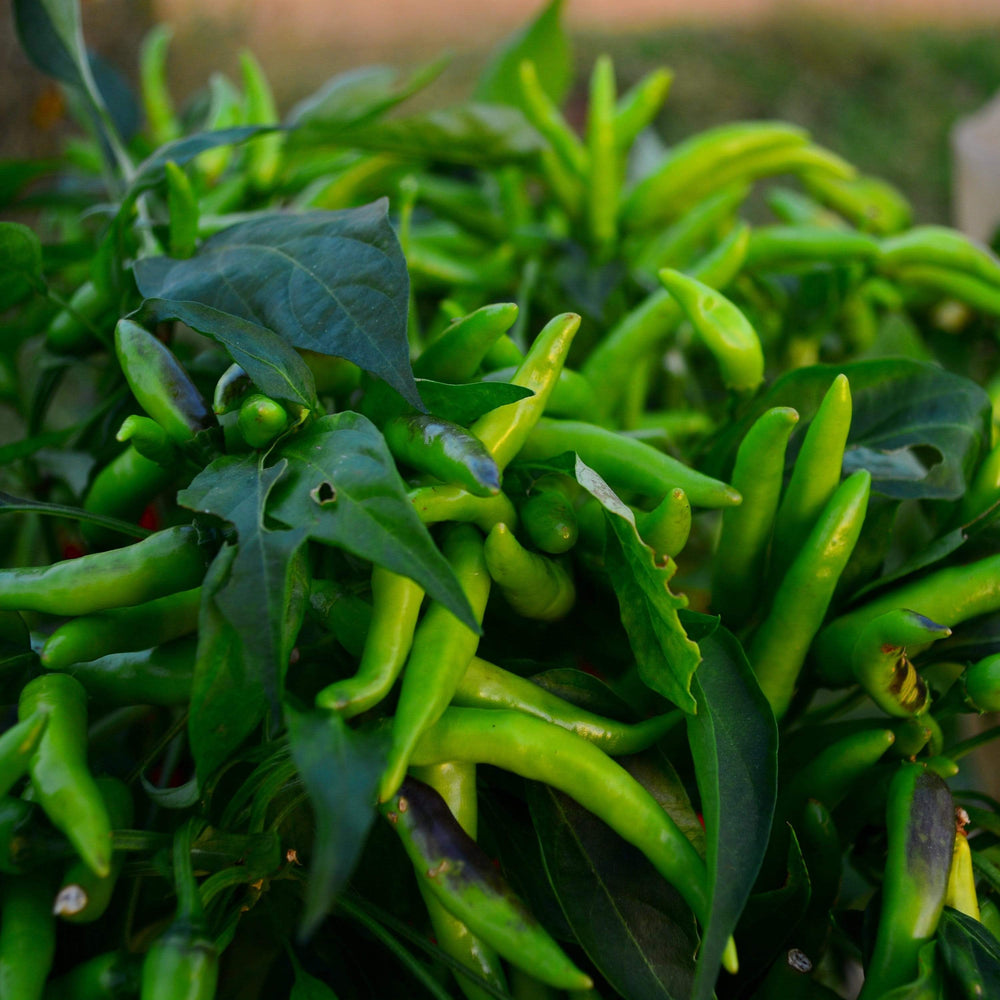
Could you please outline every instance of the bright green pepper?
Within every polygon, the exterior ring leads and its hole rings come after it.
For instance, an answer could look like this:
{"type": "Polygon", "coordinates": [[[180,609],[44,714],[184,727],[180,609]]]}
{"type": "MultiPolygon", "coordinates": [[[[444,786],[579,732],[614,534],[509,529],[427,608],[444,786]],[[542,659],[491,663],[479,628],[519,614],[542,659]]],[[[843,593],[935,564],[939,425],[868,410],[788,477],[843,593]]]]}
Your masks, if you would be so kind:
{"type": "Polygon", "coordinates": [[[18,707],[19,718],[26,719],[40,712],[48,714],[48,725],[29,763],[29,772],[36,799],[53,824],[67,836],[79,855],[97,876],[107,876],[110,870],[111,854],[111,826],[108,811],[99,789],[87,768],[87,723],[86,692],[80,683],[66,674],[46,674],[31,680],[22,691],[18,707]]]}
{"type": "Polygon", "coordinates": [[[500,303],[482,307],[474,312],[455,321],[424,349],[412,366],[417,377],[452,383],[463,383],[472,379],[494,344],[514,324],[519,309],[515,303],[500,303]]]}
{"type": "Polygon", "coordinates": [[[569,172],[572,177],[582,179],[587,176],[589,165],[588,152],[560,112],[547,95],[539,80],[534,62],[524,60],[519,67],[521,88],[525,111],[529,121],[550,144],[560,162],[569,172]]]}
{"type": "Polygon", "coordinates": [[[1000,285],[990,284],[974,275],[933,264],[908,264],[899,266],[894,273],[895,280],[902,286],[911,286],[941,298],[955,299],[991,316],[1000,316],[1000,285]]]}
{"type": "Polygon", "coordinates": [[[0,1000],[39,1000],[43,995],[46,979],[55,957],[56,942],[55,923],[51,903],[51,879],[48,872],[41,870],[26,875],[5,875],[0,886],[0,1000]]]}
{"type": "Polygon", "coordinates": [[[1000,711],[1000,654],[992,654],[968,666],[963,675],[961,681],[967,703],[980,713],[990,711],[1000,711]]]}
{"type": "Polygon", "coordinates": [[[77,616],[141,603],[199,585],[205,573],[205,560],[200,547],[196,529],[190,526],[176,526],[158,532],[143,540],[121,548],[62,561],[47,567],[18,567],[0,571],[0,609],[31,610],[66,616],[77,616]]]}
{"type": "Polygon", "coordinates": [[[747,253],[746,266],[748,270],[794,269],[819,263],[826,266],[856,262],[870,263],[880,256],[880,246],[877,240],[863,233],[828,226],[799,224],[799,225],[757,227],[752,231],[747,253]]]}
{"type": "Polygon", "coordinates": [[[569,613],[575,602],[576,592],[571,574],[564,563],[524,549],[506,524],[498,523],[488,534],[484,547],[485,562],[491,577],[495,580],[510,606],[523,617],[544,621],[555,621],[569,613]]]}
{"type": "Polygon", "coordinates": [[[265,449],[289,427],[289,415],[280,403],[261,393],[253,393],[244,399],[240,406],[238,420],[239,430],[246,444],[255,449],[265,449]]]}
{"type": "Polygon", "coordinates": [[[878,178],[863,175],[852,178],[840,178],[826,173],[806,171],[800,175],[803,183],[809,193],[818,200],[851,221],[860,230],[881,235],[889,235],[900,231],[909,226],[913,211],[905,197],[893,186],[878,178]]]}
{"type": "Polygon", "coordinates": [[[614,115],[615,140],[619,150],[626,151],[643,129],[650,125],[666,99],[673,80],[673,72],[664,68],[657,68],[647,74],[617,100],[614,115]]]}
{"type": "Polygon", "coordinates": [[[161,146],[177,138],[180,133],[180,126],[175,113],[166,78],[166,63],[169,45],[174,31],[168,24],[160,24],[151,29],[142,40],[139,63],[143,106],[151,138],[156,145],[161,146]]]}
{"type": "Polygon", "coordinates": [[[132,414],[124,420],[116,435],[116,440],[123,442],[130,442],[133,448],[144,458],[154,463],[171,472],[176,466],[180,457],[178,448],[159,424],[151,418],[132,414]]]}
{"type": "Polygon", "coordinates": [[[665,493],[663,500],[652,510],[647,512],[640,511],[636,515],[636,525],[640,536],[654,551],[657,563],[664,563],[668,558],[673,559],[682,551],[690,535],[692,524],[691,504],[684,490],[679,487],[665,493]]]}
{"type": "Polygon", "coordinates": [[[880,267],[893,274],[900,266],[929,265],[967,274],[992,285],[1000,285],[1000,260],[988,247],[949,227],[925,225],[917,226],[882,240],[880,267]]]}
{"type": "Polygon", "coordinates": [[[621,183],[621,170],[615,124],[616,85],[613,64],[609,56],[601,56],[595,62],[591,73],[586,131],[587,162],[586,215],[589,237],[598,259],[606,259],[611,253],[617,238],[618,203],[621,183]]]}
{"type": "Polygon", "coordinates": [[[554,555],[562,554],[572,548],[578,538],[578,527],[572,503],[563,490],[558,477],[544,477],[533,485],[530,495],[521,505],[519,513],[525,531],[533,544],[542,551],[554,555]]]}
{"type": "MultiPolygon", "coordinates": [[[[262,68],[251,51],[244,49],[239,54],[241,72],[245,94],[245,123],[249,125],[274,126],[279,125],[279,116],[273,93],[262,68]]],[[[254,138],[245,145],[243,151],[244,159],[243,168],[252,186],[258,191],[267,192],[274,187],[282,166],[283,135],[279,130],[254,138]]]]}

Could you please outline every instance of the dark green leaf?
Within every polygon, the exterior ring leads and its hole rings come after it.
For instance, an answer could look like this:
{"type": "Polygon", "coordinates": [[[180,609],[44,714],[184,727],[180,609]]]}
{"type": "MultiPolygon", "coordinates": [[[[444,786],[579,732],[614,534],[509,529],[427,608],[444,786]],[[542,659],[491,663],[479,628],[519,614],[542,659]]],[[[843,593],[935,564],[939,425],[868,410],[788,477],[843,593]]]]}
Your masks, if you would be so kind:
{"type": "Polygon", "coordinates": [[[142,310],[153,320],[176,319],[225,346],[234,362],[242,368],[260,391],[276,400],[292,403],[311,411],[319,410],[314,377],[300,355],[274,332],[260,325],[200,303],[158,299],[146,299],[142,310]]]}
{"type": "Polygon", "coordinates": [[[456,577],[408,500],[407,491],[381,434],[367,418],[349,411],[324,417],[302,432],[290,437],[280,446],[280,455],[288,464],[288,471],[276,488],[267,512],[277,520],[305,531],[314,540],[337,547],[415,580],[434,598],[477,633],[481,632],[456,577]]]}
{"type": "Polygon", "coordinates": [[[78,0],[14,0],[14,16],[19,39],[24,50],[34,65],[44,73],[72,86],[84,88],[81,66],[86,58],[78,0]]]}
{"type": "Polygon", "coordinates": [[[33,288],[38,289],[43,285],[42,270],[42,250],[40,242],[34,232],[27,226],[12,222],[0,222],[0,275],[18,277],[29,283],[33,288]]]}
{"type": "Polygon", "coordinates": [[[119,519],[89,512],[79,508],[15,497],[10,494],[0,491],[0,514],[9,513],[22,513],[27,512],[67,518],[104,527],[130,537],[144,538],[153,533],[149,530],[119,519]]]}
{"type": "MultiPolygon", "coordinates": [[[[532,817],[543,853],[547,874],[573,932],[595,966],[621,996],[636,1000],[681,1000],[690,996],[697,939],[691,912],[675,889],[662,878],[638,850],[623,842],[609,827],[565,795],[542,785],[530,784],[529,795],[532,817]]],[[[674,817],[679,803],[685,803],[688,821],[698,825],[678,779],[664,759],[660,768],[645,767],[636,774],[674,817]],[[667,788],[667,797],[658,793],[667,788]]],[[[628,766],[633,758],[621,761],[628,766]]]]}
{"type": "Polygon", "coordinates": [[[347,130],[343,134],[343,141],[363,149],[381,151],[414,158],[481,166],[521,161],[535,157],[546,145],[519,110],[506,106],[469,103],[450,108],[434,110],[412,117],[386,120],[347,130]]]}
{"type": "Polygon", "coordinates": [[[748,412],[722,435],[701,469],[711,475],[724,473],[750,423],[766,409],[776,406],[793,406],[802,418],[788,450],[787,463],[793,462],[805,431],[831,381],[841,372],[848,376],[852,392],[853,415],[844,462],[845,475],[864,467],[872,472],[872,491],[894,498],[958,499],[964,492],[968,476],[989,445],[991,405],[987,393],[970,380],[929,363],[898,358],[799,368],[778,379],[768,391],[757,398],[748,412]]]}
{"type": "Polygon", "coordinates": [[[979,921],[947,906],[942,914],[937,933],[937,941],[940,956],[951,978],[956,981],[963,996],[969,999],[1000,996],[1000,943],[979,921]]]}
{"type": "Polygon", "coordinates": [[[150,782],[144,775],[140,775],[141,782],[145,793],[149,799],[159,806],[166,809],[186,809],[191,807],[200,799],[200,787],[197,777],[193,777],[187,782],[177,787],[159,787],[150,782]]]}
{"type": "Polygon", "coordinates": [[[707,861],[711,891],[711,919],[703,933],[694,996],[696,1000],[711,998],[723,951],[750,894],[768,844],[777,791],[777,728],[768,703],[762,694],[739,642],[721,626],[700,642],[703,660],[691,684],[697,700],[697,713],[686,718],[707,837],[707,861]]]}
{"type": "Polygon", "coordinates": [[[288,1000],[337,1000],[336,995],[332,989],[323,982],[305,971],[299,961],[292,955],[292,959],[295,979],[288,1000]]]}
{"type": "Polygon", "coordinates": [[[292,346],[346,358],[390,384],[413,405],[422,408],[410,365],[407,335],[408,276],[401,248],[387,217],[386,199],[362,207],[330,212],[319,211],[302,214],[265,213],[217,233],[205,241],[194,256],[181,261],[157,256],[138,261],[134,269],[138,287],[144,297],[183,303],[195,302],[269,329],[292,346]]]}
{"type": "Polygon", "coordinates": [[[536,18],[513,35],[495,52],[476,85],[474,96],[477,101],[522,106],[519,70],[522,61],[529,60],[535,64],[540,84],[556,106],[560,105],[567,95],[572,79],[572,61],[569,40],[561,25],[563,0],[551,0],[542,9],[536,18]]]}
{"type": "Polygon", "coordinates": [[[323,138],[333,138],[345,128],[362,124],[378,117],[433,81],[445,67],[446,60],[439,59],[415,70],[409,77],[402,77],[396,68],[385,66],[372,66],[355,69],[338,75],[329,80],[314,94],[306,98],[294,107],[288,117],[288,124],[295,129],[290,136],[290,143],[316,141],[317,135],[323,138]]]}
{"type": "Polygon", "coordinates": [[[911,982],[885,993],[880,1000],[940,1000],[942,993],[941,971],[938,967],[936,942],[931,940],[921,947],[918,956],[918,973],[916,978],[911,982]]]}
{"type": "Polygon", "coordinates": [[[265,528],[265,511],[271,491],[288,467],[283,460],[265,470],[256,455],[220,457],[197,476],[187,489],[178,494],[178,503],[194,510],[215,515],[233,524],[238,536],[237,550],[225,583],[212,591],[211,599],[214,609],[235,632],[242,651],[239,658],[251,687],[260,690],[276,716],[279,711],[285,670],[305,609],[305,589],[296,570],[297,557],[306,540],[305,526],[276,531],[265,528]]]}
{"type": "Polygon", "coordinates": [[[301,938],[308,938],[325,916],[353,869],[375,816],[376,786],[387,758],[387,741],[383,736],[350,729],[339,715],[316,711],[307,714],[285,705],[285,715],[293,758],[312,802],[316,823],[316,834],[312,849],[305,911],[300,932],[301,938]]]}
{"type": "Polygon", "coordinates": [[[127,142],[133,138],[142,124],[142,113],[135,95],[128,82],[119,70],[95,53],[91,52],[88,55],[92,77],[103,102],[109,113],[116,132],[127,142]]]}

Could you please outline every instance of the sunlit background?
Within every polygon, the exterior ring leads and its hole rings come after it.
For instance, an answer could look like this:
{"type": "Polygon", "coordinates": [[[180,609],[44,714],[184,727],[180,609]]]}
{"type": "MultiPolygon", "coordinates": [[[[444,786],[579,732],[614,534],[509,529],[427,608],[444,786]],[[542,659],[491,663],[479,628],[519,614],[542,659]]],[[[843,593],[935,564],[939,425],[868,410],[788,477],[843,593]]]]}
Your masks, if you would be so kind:
{"type": "MultiPolygon", "coordinates": [[[[669,141],[709,125],[739,118],[782,118],[808,127],[817,139],[866,171],[893,181],[909,195],[921,221],[955,222],[950,134],[956,121],[981,109],[1000,89],[1000,4],[995,0],[872,0],[851,4],[829,0],[566,0],[565,17],[574,38],[580,85],[594,56],[604,50],[614,55],[620,85],[626,86],[652,67],[666,64],[676,72],[674,87],[658,126],[669,141]]],[[[171,81],[179,99],[190,99],[214,72],[238,77],[238,51],[251,48],[265,67],[283,109],[336,73],[376,61],[408,68],[450,52],[450,67],[417,102],[442,106],[466,96],[487,52],[541,6],[536,0],[506,0],[491,5],[414,0],[91,0],[84,5],[87,40],[101,55],[134,81],[139,41],[153,23],[164,20],[176,30],[170,58],[171,81]]],[[[54,148],[67,128],[59,90],[32,69],[18,49],[6,3],[0,24],[0,113],[5,126],[0,141],[0,156],[28,155],[54,148]]]]}

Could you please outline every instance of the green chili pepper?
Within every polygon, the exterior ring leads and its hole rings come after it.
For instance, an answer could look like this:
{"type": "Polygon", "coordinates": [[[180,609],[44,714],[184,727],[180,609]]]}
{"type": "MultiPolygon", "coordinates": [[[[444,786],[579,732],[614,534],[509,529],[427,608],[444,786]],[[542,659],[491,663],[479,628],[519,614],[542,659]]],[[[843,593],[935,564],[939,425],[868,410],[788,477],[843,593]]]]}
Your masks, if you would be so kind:
{"type": "Polygon", "coordinates": [[[26,718],[10,727],[0,737],[0,796],[5,796],[27,771],[31,758],[39,743],[48,723],[47,713],[40,712],[26,718]]]}
{"type": "MultiPolygon", "coordinates": [[[[403,677],[397,707],[392,726],[392,741],[387,764],[379,786],[379,800],[384,802],[396,791],[404,777],[413,749],[423,732],[434,723],[448,705],[455,688],[478,646],[479,636],[459,621],[439,603],[433,602],[428,609],[416,630],[403,677]]],[[[467,597],[477,622],[481,624],[490,588],[490,577],[485,562],[481,537],[476,529],[468,525],[455,525],[444,541],[443,549],[467,597]]]]}
{"type": "Polygon", "coordinates": [[[281,404],[261,393],[253,393],[244,399],[240,406],[238,420],[239,430],[246,444],[255,449],[263,449],[268,447],[289,427],[289,415],[281,404]]]}
{"type": "MultiPolygon", "coordinates": [[[[600,408],[593,389],[586,377],[579,373],[563,367],[544,409],[546,415],[580,419],[591,419],[600,408]]],[[[489,372],[483,376],[483,381],[509,382],[516,374],[517,366],[505,366],[489,372]]]]}
{"type": "Polygon", "coordinates": [[[516,321],[518,309],[515,303],[500,303],[482,307],[474,312],[455,321],[424,349],[414,363],[413,370],[417,377],[452,383],[462,383],[470,381],[483,363],[491,348],[516,321]]]}
{"type": "Polygon", "coordinates": [[[879,257],[881,250],[879,242],[868,235],[855,231],[827,226],[799,224],[799,225],[755,227],[751,234],[745,266],[748,270],[789,269],[818,263],[829,265],[857,262],[869,263],[879,257]]]}
{"type": "Polygon", "coordinates": [[[470,429],[483,443],[496,462],[499,469],[503,470],[518,453],[541,416],[557,382],[574,336],[580,325],[580,316],[568,313],[556,317],[547,324],[537,336],[510,383],[532,389],[533,395],[490,411],[476,420],[470,429]]]}
{"type": "Polygon", "coordinates": [[[618,203],[621,180],[615,116],[616,86],[613,64],[609,56],[601,56],[595,62],[591,73],[586,131],[587,163],[586,213],[589,236],[598,259],[605,259],[611,253],[617,238],[618,203]]]}
{"type": "Polygon", "coordinates": [[[569,613],[575,602],[576,592],[572,577],[564,563],[524,549],[506,524],[499,523],[489,532],[484,547],[484,555],[489,574],[497,583],[510,606],[521,615],[534,620],[555,621],[569,613]]]}
{"type": "Polygon", "coordinates": [[[46,347],[56,354],[75,354],[84,352],[94,347],[96,339],[104,342],[108,339],[102,335],[104,320],[111,311],[112,303],[107,292],[88,280],[78,287],[69,300],[67,307],[60,310],[50,322],[46,330],[46,347]]]}
{"type": "Polygon", "coordinates": [[[722,529],[713,564],[712,581],[712,605],[732,627],[745,624],[758,602],[755,592],[763,578],[769,544],[783,480],[785,450],[789,437],[799,418],[796,410],[785,407],[768,409],[751,425],[739,447],[732,475],[732,485],[744,498],[739,506],[725,509],[722,519],[722,529]]]}
{"type": "Polygon", "coordinates": [[[564,167],[576,178],[582,179],[587,176],[589,167],[588,152],[546,93],[540,82],[533,62],[525,60],[519,66],[521,90],[524,110],[529,121],[548,142],[564,167]]]}
{"type": "Polygon", "coordinates": [[[968,666],[961,677],[962,690],[967,704],[979,712],[1000,711],[1000,654],[992,654],[968,666]]]}
{"type": "Polygon", "coordinates": [[[622,222],[631,227],[651,227],[676,214],[679,205],[701,176],[717,172],[726,162],[743,161],[753,152],[778,148],[804,146],[808,141],[807,132],[782,122],[760,121],[735,123],[704,130],[671,149],[658,167],[635,186],[622,205],[622,222]]]}
{"type": "Polygon", "coordinates": [[[940,297],[955,299],[992,316],[1000,316],[1000,286],[988,283],[973,275],[932,264],[900,265],[894,272],[895,281],[902,286],[912,286],[940,297]]]}
{"type": "Polygon", "coordinates": [[[158,532],[143,540],[121,548],[62,561],[46,567],[19,567],[0,570],[0,609],[29,610],[64,616],[78,616],[141,603],[199,585],[205,573],[205,560],[200,548],[196,529],[190,526],[176,526],[158,532]]]}
{"type": "Polygon", "coordinates": [[[141,45],[139,62],[142,102],[151,139],[158,147],[180,137],[180,127],[169,91],[166,76],[166,63],[169,46],[174,30],[165,23],[154,27],[146,34],[141,45]]]}
{"type": "Polygon", "coordinates": [[[919,950],[934,934],[941,915],[946,891],[955,835],[954,807],[949,789],[938,776],[918,764],[903,764],[890,783],[886,809],[888,848],[882,892],[882,905],[875,945],[858,1000],[873,1000],[916,977],[919,950]]]}
{"type": "Polygon", "coordinates": [[[151,418],[132,414],[124,420],[116,435],[116,440],[129,443],[142,457],[160,466],[167,471],[173,471],[179,463],[180,453],[176,445],[158,423],[151,418]]]}
{"type": "Polygon", "coordinates": [[[925,225],[915,227],[882,240],[880,267],[893,273],[900,265],[929,265],[963,273],[993,285],[1000,285],[1000,259],[986,246],[955,230],[944,226],[925,225]]]}
{"type": "MultiPolygon", "coordinates": [[[[500,989],[506,990],[506,979],[499,954],[483,940],[472,932],[467,925],[441,904],[418,874],[418,883],[438,945],[449,954],[489,983],[500,989]]],[[[427,785],[439,794],[459,825],[472,840],[476,839],[478,819],[475,765],[458,762],[448,762],[434,766],[414,769],[413,777],[427,785]]],[[[488,994],[473,982],[460,974],[456,974],[456,982],[468,1000],[486,1000],[488,994]]]]}
{"type": "Polygon", "coordinates": [[[667,97],[674,75],[669,69],[657,68],[647,74],[632,87],[617,101],[614,114],[614,124],[615,140],[619,150],[627,151],[641,131],[652,123],[667,97]]]}
{"type": "Polygon", "coordinates": [[[871,478],[867,470],[859,470],[844,481],[827,503],[815,525],[781,581],[767,616],[754,634],[749,647],[749,656],[759,683],[777,718],[781,718],[789,707],[807,651],[822,623],[838,580],[857,542],[867,509],[871,478]]]}
{"type": "Polygon", "coordinates": [[[415,414],[392,418],[381,428],[388,447],[397,461],[434,476],[442,481],[460,486],[476,496],[489,497],[500,492],[500,474],[496,463],[478,437],[453,422],[426,414],[415,414]]]}
{"type": "Polygon", "coordinates": [[[115,349],[125,377],[136,399],[149,416],[156,420],[176,443],[183,444],[191,440],[197,433],[214,425],[214,417],[198,390],[170,350],[153,335],[131,320],[123,319],[117,325],[115,331],[115,349]]]}
{"type": "Polygon", "coordinates": [[[54,960],[56,945],[56,927],[51,905],[51,879],[48,872],[41,870],[26,875],[5,875],[0,886],[0,1000],[39,1000],[43,995],[46,980],[54,960]]]}
{"type": "MultiPolygon", "coordinates": [[[[655,799],[616,762],[576,734],[520,712],[497,709],[449,708],[418,741],[410,762],[418,766],[459,759],[493,765],[558,788],[612,827],[619,835],[642,851],[663,877],[676,887],[702,923],[707,923],[709,908],[706,869],[695,848],[655,799]]],[[[735,948],[730,941],[723,963],[729,971],[736,971],[735,948]]]]}
{"type": "Polygon", "coordinates": [[[533,544],[542,551],[555,555],[564,553],[573,547],[578,537],[578,526],[572,503],[561,487],[558,476],[546,476],[533,485],[531,493],[521,506],[519,513],[525,531],[533,544]]]}
{"type": "MultiPolygon", "coordinates": [[[[251,51],[244,49],[239,55],[245,98],[244,122],[249,125],[277,126],[280,120],[272,90],[262,68],[251,51]]],[[[244,160],[243,169],[252,186],[258,191],[267,192],[274,187],[282,166],[283,134],[279,131],[253,138],[243,148],[244,160]]]]}
{"type": "Polygon", "coordinates": [[[840,481],[845,447],[851,423],[852,403],[849,383],[846,375],[840,374],[833,381],[808,427],[775,518],[773,534],[771,572],[774,579],[783,573],[801,547],[820,513],[835,491],[840,481]]]}
{"type": "Polygon", "coordinates": [[[693,506],[715,508],[740,504],[740,494],[730,486],[690,468],[679,461],[641,441],[592,424],[582,422],[557,420],[543,417],[532,430],[520,456],[526,460],[547,459],[571,450],[586,464],[593,469],[617,491],[635,491],[658,501],[675,488],[682,488],[693,506]]]}
{"type": "Polygon", "coordinates": [[[825,173],[806,171],[799,175],[808,193],[849,220],[860,230],[881,235],[888,235],[901,231],[910,225],[912,209],[905,197],[893,186],[881,179],[864,175],[851,178],[841,178],[825,173]]]}
{"type": "Polygon", "coordinates": [[[184,171],[174,161],[167,161],[164,167],[167,185],[167,198],[169,218],[169,248],[171,258],[185,259],[192,256],[196,250],[199,231],[200,211],[196,195],[189,179],[184,171]]]}
{"type": "Polygon", "coordinates": [[[770,209],[784,224],[796,226],[800,225],[844,229],[847,225],[843,218],[828,209],[812,198],[798,191],[779,186],[771,186],[765,194],[765,199],[770,209]]]}
{"type": "Polygon", "coordinates": [[[191,699],[197,643],[195,636],[188,636],[150,649],[109,654],[90,661],[78,662],[67,668],[66,672],[82,684],[91,699],[104,705],[143,705],[176,706],[186,705],[191,699]]]}
{"type": "Polygon", "coordinates": [[[720,293],[693,278],[671,269],[664,269],[659,272],[660,281],[677,300],[696,333],[719,363],[724,385],[737,391],[747,391],[756,388],[763,379],[764,361],[762,349],[758,335],[741,311],[720,293]]]}
{"type": "Polygon", "coordinates": [[[448,521],[469,522],[478,526],[484,533],[488,533],[496,523],[502,522],[512,525],[517,523],[517,513],[510,499],[502,492],[495,496],[477,497],[460,487],[451,485],[422,486],[411,491],[409,497],[421,520],[426,524],[448,521]]]}
{"type": "Polygon", "coordinates": [[[651,746],[677,723],[679,715],[673,712],[651,718],[638,723],[624,723],[597,715],[580,708],[533,682],[477,657],[473,658],[459,682],[451,703],[457,707],[513,709],[538,718],[573,732],[599,747],[612,757],[636,753],[651,746]]]}
{"type": "Polygon", "coordinates": [[[140,963],[136,956],[119,951],[111,951],[96,956],[80,964],[47,984],[44,993],[44,1000],[122,1000],[137,996],[140,985],[140,963]]]}
{"type": "Polygon", "coordinates": [[[890,589],[857,608],[835,619],[820,632],[811,652],[825,682],[833,685],[849,683],[853,649],[863,629],[876,617],[897,608],[908,608],[945,627],[952,628],[970,618],[1000,609],[1000,556],[992,555],[967,565],[948,567],[890,589]]]}
{"type": "Polygon", "coordinates": [[[51,670],[64,670],[76,663],[93,660],[108,654],[149,648],[196,631],[201,600],[201,587],[166,596],[150,602],[130,607],[112,609],[74,619],[61,626],[47,638],[40,654],[42,665],[51,670]]]}
{"type": "Polygon", "coordinates": [[[67,836],[79,855],[96,875],[105,876],[109,873],[111,856],[111,828],[108,812],[97,785],[87,768],[86,693],[80,682],[65,674],[46,674],[31,680],[21,692],[18,708],[19,718],[26,719],[40,712],[48,714],[48,724],[29,762],[29,774],[37,801],[53,824],[67,836]]]}
{"type": "Polygon", "coordinates": [[[141,1000],[212,1000],[215,996],[218,973],[218,953],[214,943],[207,935],[198,888],[193,875],[191,853],[192,829],[190,820],[174,835],[173,854],[173,869],[178,901],[175,919],[161,936],[153,943],[143,962],[141,984],[141,1000]]]}
{"type": "Polygon", "coordinates": [[[590,978],[575,967],[550,936],[515,895],[493,866],[489,858],[457,823],[442,798],[435,790],[412,778],[406,778],[396,793],[381,806],[382,813],[398,833],[422,885],[450,912],[507,960],[527,969],[531,974],[558,988],[587,988],[592,984],[590,978]]]}
{"type": "Polygon", "coordinates": [[[926,684],[908,658],[922,651],[939,639],[951,634],[951,629],[914,612],[902,609],[894,609],[873,619],[862,630],[853,651],[852,664],[855,677],[876,703],[888,714],[902,717],[920,714],[930,708],[929,695],[926,684]]]}
{"type": "MultiPolygon", "coordinates": [[[[222,72],[213,72],[208,79],[209,105],[202,127],[202,131],[215,131],[243,125],[243,99],[237,87],[222,72]]],[[[233,149],[229,146],[219,146],[200,153],[194,161],[208,186],[215,186],[233,159],[233,149]]],[[[245,190],[249,184],[249,180],[241,171],[239,175],[239,201],[243,200],[245,190]]],[[[202,210],[217,212],[224,209],[202,197],[202,210]]]]}
{"type": "MultiPolygon", "coordinates": [[[[174,478],[174,472],[143,455],[134,444],[130,445],[100,470],[90,484],[83,500],[83,509],[91,513],[114,517],[135,523],[151,502],[170,485],[174,478]]],[[[115,543],[120,537],[118,532],[85,522],[81,527],[81,533],[88,544],[95,547],[104,547],[115,543]]]]}
{"type": "Polygon", "coordinates": [[[335,682],[322,689],[316,696],[316,705],[351,717],[372,707],[386,696],[401,671],[412,646],[417,619],[424,593],[416,582],[375,565],[372,571],[372,606],[371,617],[358,670],[353,677],[335,682]]]}
{"type": "MultiPolygon", "coordinates": [[[[613,413],[639,359],[658,347],[678,327],[682,315],[679,305],[665,288],[652,293],[612,328],[589,353],[581,371],[593,387],[596,396],[606,413],[613,413]]],[[[710,287],[725,288],[742,267],[750,232],[748,225],[738,223],[717,245],[690,269],[690,275],[710,287]]]]}
{"type": "MultiPolygon", "coordinates": [[[[53,913],[71,923],[92,923],[102,916],[110,904],[113,892],[124,863],[124,856],[120,853],[113,853],[108,875],[99,876],[81,861],[77,860],[70,865],[64,875],[53,905],[53,913]]],[[[98,777],[96,783],[109,815],[112,830],[131,827],[134,816],[134,808],[131,792],[122,781],[109,777],[98,777]]]]}
{"type": "Polygon", "coordinates": [[[691,504],[684,490],[679,487],[667,492],[661,502],[652,511],[636,513],[636,523],[639,534],[643,541],[653,549],[658,563],[663,563],[668,558],[674,559],[683,549],[690,535],[692,523],[691,504]]]}

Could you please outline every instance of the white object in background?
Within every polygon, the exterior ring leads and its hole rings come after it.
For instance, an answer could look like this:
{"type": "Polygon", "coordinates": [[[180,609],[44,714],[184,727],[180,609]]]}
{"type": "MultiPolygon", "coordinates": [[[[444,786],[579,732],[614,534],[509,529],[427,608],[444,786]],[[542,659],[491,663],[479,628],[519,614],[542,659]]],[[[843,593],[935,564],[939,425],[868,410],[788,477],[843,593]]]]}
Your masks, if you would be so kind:
{"type": "Polygon", "coordinates": [[[976,113],[958,121],[951,131],[953,174],[952,185],[954,225],[969,236],[988,244],[1000,223],[1000,92],[994,98],[976,113]]]}

